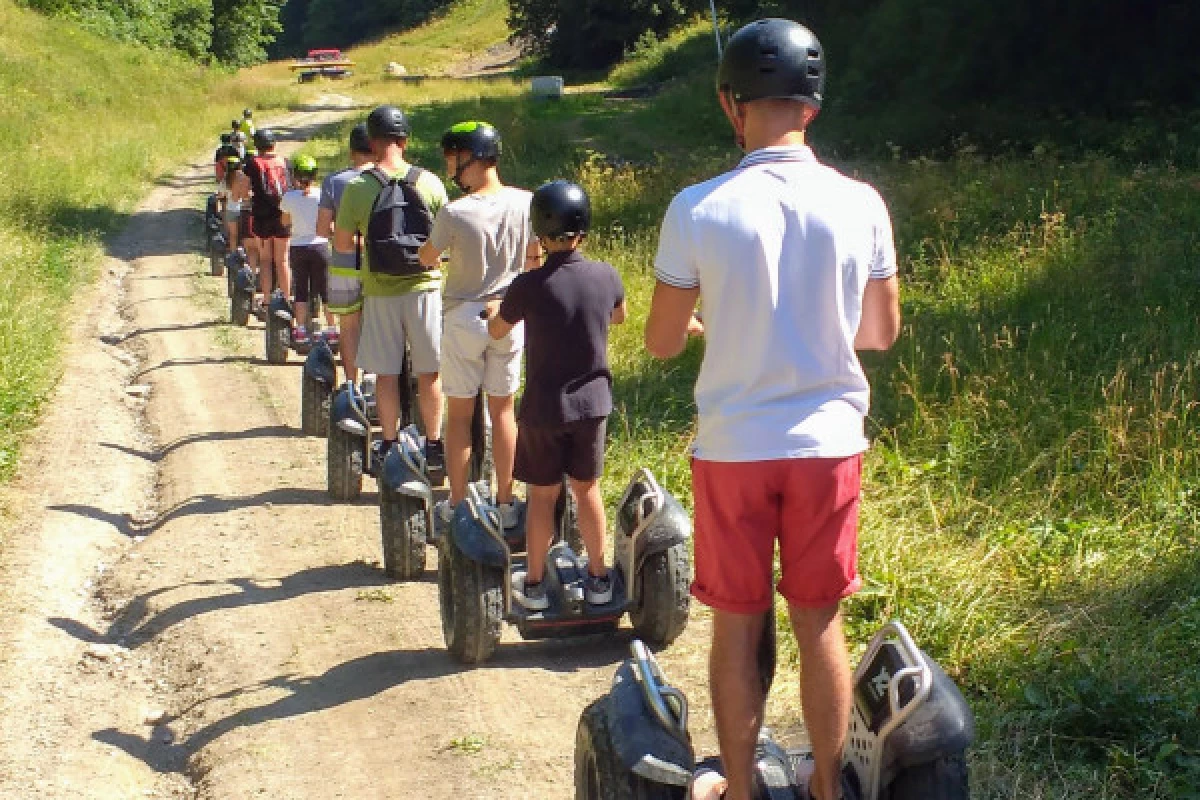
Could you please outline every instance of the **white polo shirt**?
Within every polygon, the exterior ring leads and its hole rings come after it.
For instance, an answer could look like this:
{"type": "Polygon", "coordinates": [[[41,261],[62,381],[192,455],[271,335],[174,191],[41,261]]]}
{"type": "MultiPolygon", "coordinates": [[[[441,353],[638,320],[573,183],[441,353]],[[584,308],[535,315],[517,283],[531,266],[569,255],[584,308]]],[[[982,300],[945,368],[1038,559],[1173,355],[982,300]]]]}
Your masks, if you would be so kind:
{"type": "Polygon", "coordinates": [[[818,163],[808,147],[769,147],[748,154],[735,170],[681,191],[670,204],[662,225],[655,270],[657,279],[673,287],[699,288],[707,348],[695,389],[699,420],[694,452],[699,459],[732,462],[817,457],[846,457],[866,450],[863,421],[869,406],[869,387],[854,347],[867,280],[889,278],[897,272],[891,221],[882,199],[873,188],[818,163]]]}

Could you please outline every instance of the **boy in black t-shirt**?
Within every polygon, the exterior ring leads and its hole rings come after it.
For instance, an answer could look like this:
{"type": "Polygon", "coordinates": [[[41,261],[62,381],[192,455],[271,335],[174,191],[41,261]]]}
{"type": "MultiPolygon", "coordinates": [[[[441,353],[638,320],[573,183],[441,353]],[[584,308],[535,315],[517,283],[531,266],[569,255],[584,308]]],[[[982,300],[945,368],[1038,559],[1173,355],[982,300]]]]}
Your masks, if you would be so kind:
{"type": "Polygon", "coordinates": [[[502,301],[492,301],[485,310],[490,336],[503,339],[516,324],[526,322],[526,388],[520,404],[514,475],[527,484],[527,571],[515,575],[514,595],[528,610],[543,610],[549,606],[542,579],[552,534],[554,511],[564,472],[577,499],[579,524],[589,559],[589,576],[584,589],[587,601],[599,606],[612,600],[612,581],[604,561],[605,512],[598,482],[603,470],[606,417],[612,412],[611,380],[607,354],[608,326],[623,322],[626,315],[624,291],[619,275],[610,264],[586,260],[578,249],[590,225],[590,201],[581,186],[556,180],[539,188],[533,195],[530,214],[533,231],[548,254],[544,266],[516,276],[502,301]]]}

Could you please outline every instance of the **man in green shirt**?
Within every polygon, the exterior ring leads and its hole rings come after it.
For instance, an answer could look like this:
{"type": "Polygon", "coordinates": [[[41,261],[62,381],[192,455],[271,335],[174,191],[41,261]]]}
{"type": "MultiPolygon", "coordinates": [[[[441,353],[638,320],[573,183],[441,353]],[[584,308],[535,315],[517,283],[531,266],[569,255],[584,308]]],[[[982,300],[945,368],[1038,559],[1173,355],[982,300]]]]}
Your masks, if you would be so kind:
{"type": "MultiPolygon", "coordinates": [[[[441,435],[443,401],[440,380],[440,346],[442,321],[441,274],[438,266],[416,275],[395,276],[372,272],[367,247],[362,248],[363,320],[358,353],[359,367],[377,375],[376,400],[383,434],[376,457],[385,454],[397,439],[397,421],[400,409],[398,376],[402,372],[406,341],[418,382],[418,404],[427,435],[426,454],[431,472],[443,472],[445,463],[441,435]]],[[[391,178],[406,176],[413,167],[404,158],[411,126],[401,109],[387,105],[376,108],[366,119],[376,167],[391,178]]],[[[372,172],[365,172],[346,186],[335,220],[334,248],[341,253],[355,253],[355,234],[366,235],[374,204],[384,187],[372,172]]],[[[449,201],[442,181],[431,172],[421,171],[414,186],[432,214],[449,201]]]]}

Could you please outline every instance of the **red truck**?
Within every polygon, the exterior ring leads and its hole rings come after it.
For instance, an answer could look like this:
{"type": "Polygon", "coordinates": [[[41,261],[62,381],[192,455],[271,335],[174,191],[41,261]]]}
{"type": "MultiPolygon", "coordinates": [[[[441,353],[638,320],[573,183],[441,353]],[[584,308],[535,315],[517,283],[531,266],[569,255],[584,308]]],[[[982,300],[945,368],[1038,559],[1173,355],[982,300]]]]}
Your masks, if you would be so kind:
{"type": "Polygon", "coordinates": [[[298,60],[292,64],[290,68],[297,73],[299,82],[307,82],[323,77],[334,79],[341,79],[350,75],[354,62],[346,58],[340,49],[311,49],[305,58],[298,60]]]}

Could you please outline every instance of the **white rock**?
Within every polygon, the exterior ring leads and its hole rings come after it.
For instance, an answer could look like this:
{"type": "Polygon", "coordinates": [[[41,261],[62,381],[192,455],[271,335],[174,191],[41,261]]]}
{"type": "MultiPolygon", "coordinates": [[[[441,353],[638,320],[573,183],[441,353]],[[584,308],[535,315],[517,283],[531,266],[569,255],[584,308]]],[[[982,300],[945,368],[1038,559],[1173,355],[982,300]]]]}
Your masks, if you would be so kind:
{"type": "Polygon", "coordinates": [[[135,384],[125,387],[126,394],[133,397],[144,398],[150,393],[152,386],[145,384],[135,384]]]}
{"type": "Polygon", "coordinates": [[[166,720],[168,715],[166,711],[162,709],[147,710],[143,719],[144,724],[150,726],[158,725],[166,720]]]}

